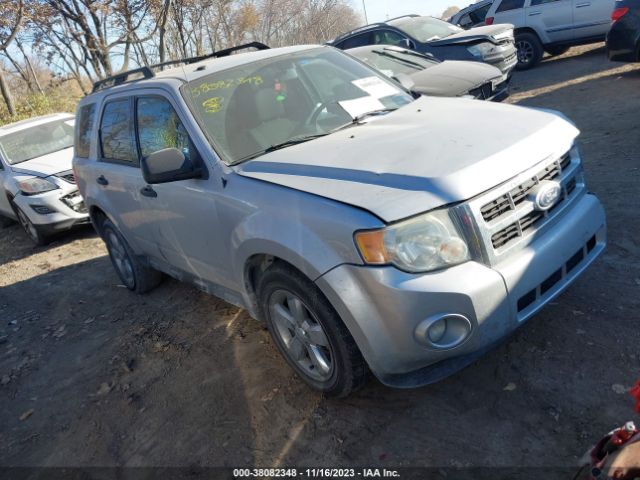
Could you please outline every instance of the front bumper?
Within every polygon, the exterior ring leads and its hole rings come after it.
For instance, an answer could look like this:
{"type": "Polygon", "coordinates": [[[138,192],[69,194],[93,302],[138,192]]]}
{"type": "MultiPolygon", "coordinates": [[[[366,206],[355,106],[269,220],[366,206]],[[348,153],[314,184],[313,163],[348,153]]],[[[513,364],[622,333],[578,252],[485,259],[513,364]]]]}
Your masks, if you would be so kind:
{"type": "Polygon", "coordinates": [[[559,294],[591,264],[605,248],[606,240],[605,214],[595,195],[585,195],[562,220],[513,257],[492,268],[473,261],[433,273],[419,275],[404,273],[392,267],[376,268],[342,264],[319,278],[317,283],[348,327],[373,372],[381,382],[394,387],[413,387],[435,382],[464,367],[505,339],[529,318],[559,294]],[[471,334],[461,345],[450,349],[433,349],[417,341],[416,329],[424,320],[442,314],[456,314],[465,316],[472,324],[471,334]]]}
{"type": "Polygon", "coordinates": [[[20,192],[13,198],[13,202],[28,216],[32,223],[47,233],[52,233],[69,229],[78,224],[89,223],[89,217],[77,188],[73,187],[61,188],[40,194],[32,195],[24,195],[20,192]]]}
{"type": "Polygon", "coordinates": [[[503,80],[506,80],[511,74],[517,63],[517,50],[514,43],[506,43],[497,47],[490,53],[484,56],[481,60],[486,63],[490,64],[500,69],[503,75],[503,80]]]}

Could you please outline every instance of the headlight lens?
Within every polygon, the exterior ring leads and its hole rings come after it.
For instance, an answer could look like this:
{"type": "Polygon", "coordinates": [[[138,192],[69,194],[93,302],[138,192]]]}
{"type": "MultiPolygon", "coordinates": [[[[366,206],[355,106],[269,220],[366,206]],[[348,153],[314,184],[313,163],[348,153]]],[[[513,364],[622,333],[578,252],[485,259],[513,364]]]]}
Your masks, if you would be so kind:
{"type": "Polygon", "coordinates": [[[473,56],[482,58],[490,52],[494,47],[489,43],[481,43],[475,45],[469,46],[467,49],[473,56]]]}
{"type": "Polygon", "coordinates": [[[18,184],[19,189],[26,195],[32,195],[42,193],[53,190],[57,189],[59,187],[57,185],[45,179],[37,177],[33,177],[35,178],[31,178],[19,181],[18,184]]]}
{"type": "Polygon", "coordinates": [[[455,265],[470,260],[470,254],[467,245],[457,232],[447,210],[441,210],[426,214],[374,231],[362,231],[355,234],[356,243],[365,262],[369,264],[392,264],[401,269],[410,272],[425,272],[455,265]]]}

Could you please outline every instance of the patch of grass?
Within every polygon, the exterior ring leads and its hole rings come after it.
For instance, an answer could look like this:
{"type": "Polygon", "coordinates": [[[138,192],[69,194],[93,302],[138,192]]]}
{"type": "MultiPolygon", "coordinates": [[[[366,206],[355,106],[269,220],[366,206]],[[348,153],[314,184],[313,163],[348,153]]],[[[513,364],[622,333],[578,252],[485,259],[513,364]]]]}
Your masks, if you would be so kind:
{"type": "Polygon", "coordinates": [[[44,94],[31,94],[15,101],[16,115],[11,116],[3,103],[0,107],[0,126],[3,125],[38,116],[59,112],[65,112],[74,113],[78,102],[81,97],[76,95],[70,95],[59,88],[44,94]]]}

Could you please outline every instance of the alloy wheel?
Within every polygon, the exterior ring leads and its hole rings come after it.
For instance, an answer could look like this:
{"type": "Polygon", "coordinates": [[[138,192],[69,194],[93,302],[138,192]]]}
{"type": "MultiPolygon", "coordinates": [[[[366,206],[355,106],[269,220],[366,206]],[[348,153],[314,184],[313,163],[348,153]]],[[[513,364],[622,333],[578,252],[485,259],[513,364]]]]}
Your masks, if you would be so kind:
{"type": "Polygon", "coordinates": [[[128,287],[132,287],[135,283],[135,277],[132,263],[124,245],[116,233],[110,230],[108,230],[107,239],[111,256],[116,269],[122,280],[128,287]]]}
{"type": "Polygon", "coordinates": [[[531,63],[534,57],[534,48],[531,43],[526,41],[521,40],[516,43],[518,62],[523,65],[527,65],[527,64],[531,63]]]}
{"type": "Polygon", "coordinates": [[[314,380],[323,382],[331,378],[334,368],[334,358],[328,338],[322,326],[315,316],[299,297],[289,291],[277,290],[270,295],[268,305],[274,332],[278,337],[288,357],[307,375],[314,380]]]}
{"type": "Polygon", "coordinates": [[[17,207],[16,211],[20,225],[22,226],[24,230],[30,237],[33,241],[38,242],[38,233],[35,226],[25,214],[17,207]]]}

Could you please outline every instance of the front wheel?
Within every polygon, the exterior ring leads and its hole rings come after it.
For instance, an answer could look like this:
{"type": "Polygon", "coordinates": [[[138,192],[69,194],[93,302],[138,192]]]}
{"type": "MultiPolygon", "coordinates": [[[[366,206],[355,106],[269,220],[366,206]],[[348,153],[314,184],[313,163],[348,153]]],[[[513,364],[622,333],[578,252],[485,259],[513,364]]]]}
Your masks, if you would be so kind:
{"type": "Polygon", "coordinates": [[[143,293],[152,289],[160,283],[162,279],[162,274],[158,271],[144,265],[135,255],[122,235],[110,220],[104,220],[100,227],[100,233],[105,242],[110,258],[115,270],[123,284],[129,289],[138,293],[143,293]]]}
{"type": "Polygon", "coordinates": [[[38,225],[34,224],[29,218],[17,205],[13,204],[13,206],[18,222],[25,232],[34,243],[39,246],[43,246],[49,244],[49,239],[38,225]]]}
{"type": "Polygon", "coordinates": [[[368,368],[353,338],[333,308],[316,286],[299,272],[283,264],[274,263],[263,275],[259,282],[258,293],[261,310],[266,321],[268,329],[277,347],[287,362],[308,385],[328,396],[344,397],[361,387],[366,381],[368,374],[368,368]]]}
{"type": "Polygon", "coordinates": [[[531,68],[538,64],[542,58],[543,54],[543,48],[541,42],[535,34],[528,32],[524,32],[516,35],[515,40],[517,51],[518,62],[516,66],[517,70],[526,70],[531,68]]]}

